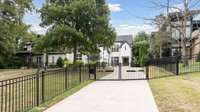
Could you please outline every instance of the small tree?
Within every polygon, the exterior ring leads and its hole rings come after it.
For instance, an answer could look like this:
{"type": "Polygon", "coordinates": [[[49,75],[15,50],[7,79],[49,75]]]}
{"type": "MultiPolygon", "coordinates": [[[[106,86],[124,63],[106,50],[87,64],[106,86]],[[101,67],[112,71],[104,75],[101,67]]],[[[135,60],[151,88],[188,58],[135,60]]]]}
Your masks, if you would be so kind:
{"type": "Polygon", "coordinates": [[[147,40],[148,40],[148,35],[144,32],[140,32],[139,34],[138,32],[138,36],[137,34],[133,41],[132,56],[132,66],[144,66],[145,62],[145,58],[147,58],[149,53],[148,52],[149,44],[147,40]]]}
{"type": "Polygon", "coordinates": [[[60,57],[59,57],[56,63],[57,66],[59,67],[63,67],[64,65],[64,60],[60,57]]]}

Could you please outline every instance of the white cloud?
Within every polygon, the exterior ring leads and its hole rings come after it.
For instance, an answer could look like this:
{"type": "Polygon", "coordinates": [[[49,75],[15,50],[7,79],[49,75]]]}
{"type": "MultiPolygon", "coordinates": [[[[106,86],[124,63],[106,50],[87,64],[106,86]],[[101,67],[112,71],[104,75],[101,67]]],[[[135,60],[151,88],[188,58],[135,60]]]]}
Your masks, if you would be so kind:
{"type": "Polygon", "coordinates": [[[47,28],[42,28],[44,27],[39,26],[39,24],[32,24],[30,30],[30,31],[34,32],[38,34],[45,35],[45,34],[47,30],[47,28]]]}
{"type": "Polygon", "coordinates": [[[156,28],[155,27],[150,25],[144,25],[146,24],[142,25],[119,25],[116,27],[115,28],[117,32],[118,35],[129,35],[130,34],[135,36],[138,32],[145,31],[145,32],[150,34],[151,32],[156,31],[156,28]]]}
{"type": "Polygon", "coordinates": [[[108,6],[110,11],[113,12],[118,12],[122,11],[121,5],[119,4],[110,4],[109,2],[108,6]]]}
{"type": "Polygon", "coordinates": [[[184,4],[182,3],[178,4],[177,4],[173,6],[170,8],[169,9],[170,14],[172,12],[180,12],[180,10],[184,9],[184,4]]]}
{"type": "Polygon", "coordinates": [[[41,22],[41,20],[39,14],[38,14],[34,11],[32,12],[26,13],[24,19],[23,17],[23,21],[28,25],[32,25],[31,26],[29,30],[30,31],[35,32],[35,33],[44,35],[46,32],[47,28],[43,28],[39,25],[41,22]]]}

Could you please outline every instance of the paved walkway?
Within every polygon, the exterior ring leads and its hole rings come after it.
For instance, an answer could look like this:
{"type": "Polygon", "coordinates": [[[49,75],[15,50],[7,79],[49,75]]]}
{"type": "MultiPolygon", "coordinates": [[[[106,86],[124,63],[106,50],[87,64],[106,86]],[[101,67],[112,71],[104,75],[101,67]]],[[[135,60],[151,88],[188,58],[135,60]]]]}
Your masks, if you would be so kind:
{"type": "Polygon", "coordinates": [[[50,108],[45,111],[46,112],[158,112],[157,108],[147,81],[146,80],[142,80],[140,81],[98,81],[93,83],[82,89],[78,92],[62,101],[50,108]]]}

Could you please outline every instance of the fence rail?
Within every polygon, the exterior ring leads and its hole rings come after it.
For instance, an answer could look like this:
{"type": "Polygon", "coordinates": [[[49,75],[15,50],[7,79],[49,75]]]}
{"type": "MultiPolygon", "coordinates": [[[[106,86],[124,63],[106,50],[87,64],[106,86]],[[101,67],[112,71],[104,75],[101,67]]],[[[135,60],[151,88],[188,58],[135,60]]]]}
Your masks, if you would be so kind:
{"type": "Polygon", "coordinates": [[[147,71],[147,73],[150,79],[152,78],[156,78],[165,77],[169,76],[182,74],[196,72],[200,72],[200,60],[198,55],[196,55],[192,57],[188,56],[182,57],[169,57],[158,59],[152,59],[152,60],[148,62],[147,71]]]}
{"type": "Polygon", "coordinates": [[[0,112],[23,112],[28,110],[34,107],[39,105],[44,102],[74,87],[81,83],[90,79],[89,66],[76,66],[72,65],[64,69],[55,70],[39,72],[35,74],[25,76],[7,80],[0,81],[0,112]]]}

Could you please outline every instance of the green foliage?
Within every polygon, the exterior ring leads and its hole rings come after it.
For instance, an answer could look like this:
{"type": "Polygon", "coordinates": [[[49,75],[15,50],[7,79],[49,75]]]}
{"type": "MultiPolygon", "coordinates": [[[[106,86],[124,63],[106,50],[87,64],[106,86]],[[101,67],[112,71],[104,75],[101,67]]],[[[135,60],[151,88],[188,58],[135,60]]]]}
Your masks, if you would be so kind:
{"type": "Polygon", "coordinates": [[[27,29],[28,31],[29,26],[25,25],[22,20],[23,16],[25,13],[26,12],[32,10],[33,7],[32,0],[4,0],[0,2],[0,15],[1,13],[0,22],[0,52],[0,57],[11,55],[14,53],[15,53],[16,48],[18,47],[19,41],[22,38],[27,34],[27,29]]]}
{"type": "Polygon", "coordinates": [[[132,59],[132,64],[130,65],[135,66],[144,66],[145,64],[145,59],[147,59],[149,54],[148,55],[148,51],[149,45],[147,39],[148,39],[148,35],[146,33],[142,32],[140,32],[139,34],[138,32],[138,36],[137,34],[135,38],[134,37],[132,52],[133,54],[131,55],[133,56],[132,59]]]}
{"type": "Polygon", "coordinates": [[[59,67],[63,67],[64,65],[64,60],[60,57],[59,57],[56,63],[57,66],[59,67]]]}
{"type": "Polygon", "coordinates": [[[92,61],[87,64],[92,65],[94,65],[98,63],[96,61],[92,61]]]}
{"type": "MultiPolygon", "coordinates": [[[[167,32],[167,22],[168,21],[164,20],[163,21],[162,27],[159,26],[160,28],[158,32],[154,33],[151,37],[149,41],[150,41],[150,47],[149,51],[153,57],[157,57],[161,58],[163,57],[167,57],[171,55],[170,52],[171,46],[170,44],[172,40],[170,34],[170,32],[167,32]]],[[[165,19],[164,17],[163,19],[165,19]]]]}
{"type": "Polygon", "coordinates": [[[105,2],[105,0],[74,0],[70,1],[66,0],[63,1],[59,0],[49,0],[51,1],[47,1],[40,11],[42,20],[41,26],[48,26],[49,28],[46,39],[48,40],[50,45],[48,46],[51,46],[57,49],[61,49],[65,51],[73,51],[74,55],[76,55],[78,50],[82,54],[89,54],[94,53],[98,54],[99,53],[98,46],[110,47],[114,42],[116,35],[113,28],[110,26],[109,21],[109,11],[108,7],[105,2]]]}
{"type": "Polygon", "coordinates": [[[75,60],[77,61],[73,64],[78,65],[83,65],[85,63],[81,60],[75,60]]]}
{"type": "Polygon", "coordinates": [[[9,68],[12,69],[18,69],[22,67],[23,65],[23,61],[20,57],[14,56],[10,57],[8,57],[0,58],[0,69],[6,69],[4,68],[9,69],[9,68]]]}

